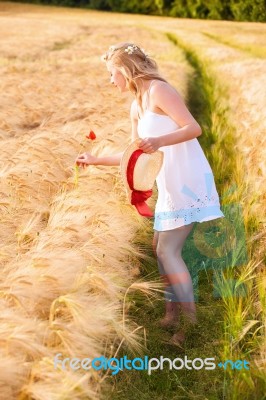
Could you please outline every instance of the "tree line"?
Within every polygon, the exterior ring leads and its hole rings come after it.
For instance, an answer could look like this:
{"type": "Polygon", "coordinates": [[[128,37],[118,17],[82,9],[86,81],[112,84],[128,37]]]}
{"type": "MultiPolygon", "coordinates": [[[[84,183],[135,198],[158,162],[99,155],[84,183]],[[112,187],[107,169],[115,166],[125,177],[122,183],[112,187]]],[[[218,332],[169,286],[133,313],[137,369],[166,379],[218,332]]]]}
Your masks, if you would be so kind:
{"type": "Polygon", "coordinates": [[[212,19],[217,20],[248,21],[261,22],[266,22],[266,0],[36,0],[28,1],[18,0],[17,2],[52,5],[93,9],[108,11],[143,14],[150,15],[162,15],[174,17],[185,18],[212,19]]]}

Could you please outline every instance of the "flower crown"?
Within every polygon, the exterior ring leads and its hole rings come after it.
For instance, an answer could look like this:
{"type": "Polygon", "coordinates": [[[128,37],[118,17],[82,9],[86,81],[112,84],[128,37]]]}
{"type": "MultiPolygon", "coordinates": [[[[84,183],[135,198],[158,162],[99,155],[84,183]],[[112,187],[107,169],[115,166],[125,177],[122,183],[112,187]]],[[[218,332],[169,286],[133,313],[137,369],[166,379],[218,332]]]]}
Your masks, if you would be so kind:
{"type": "MultiPolygon", "coordinates": [[[[140,51],[144,54],[145,60],[147,59],[148,55],[145,51],[144,49],[140,48],[134,44],[130,45],[128,45],[128,47],[124,49],[124,53],[125,52],[129,55],[131,55],[135,52],[133,51],[142,50],[140,51]]],[[[119,49],[114,46],[110,46],[108,52],[101,56],[101,60],[103,61],[107,61],[108,54],[112,53],[119,49]]]]}
{"type": "Polygon", "coordinates": [[[145,58],[149,57],[148,56],[148,55],[143,48],[141,48],[133,44],[134,45],[129,45],[124,51],[128,53],[130,55],[134,53],[134,51],[139,50],[144,54],[145,58]]]}
{"type": "Polygon", "coordinates": [[[134,51],[138,50],[138,47],[137,46],[133,44],[134,45],[129,45],[124,51],[128,53],[129,55],[133,54],[134,51]]]}

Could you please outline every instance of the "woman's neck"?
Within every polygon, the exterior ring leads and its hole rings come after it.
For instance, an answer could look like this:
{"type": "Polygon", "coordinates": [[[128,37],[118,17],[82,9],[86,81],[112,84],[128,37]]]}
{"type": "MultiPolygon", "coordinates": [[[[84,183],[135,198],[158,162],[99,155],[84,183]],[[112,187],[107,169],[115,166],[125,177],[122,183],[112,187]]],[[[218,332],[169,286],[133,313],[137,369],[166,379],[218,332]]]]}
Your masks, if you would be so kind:
{"type": "Polygon", "coordinates": [[[143,96],[148,90],[150,86],[152,80],[142,80],[142,82],[140,87],[140,91],[142,98],[143,96]]]}

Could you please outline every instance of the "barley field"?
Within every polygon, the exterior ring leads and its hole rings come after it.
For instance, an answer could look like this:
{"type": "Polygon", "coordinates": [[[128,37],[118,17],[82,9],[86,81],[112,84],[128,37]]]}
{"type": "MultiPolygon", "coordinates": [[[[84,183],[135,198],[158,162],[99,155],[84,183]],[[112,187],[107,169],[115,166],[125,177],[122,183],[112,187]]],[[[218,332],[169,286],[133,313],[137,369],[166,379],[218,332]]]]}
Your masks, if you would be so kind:
{"type": "MultiPolygon", "coordinates": [[[[1,91],[0,114],[0,181],[1,239],[0,262],[1,267],[0,294],[1,319],[0,330],[0,400],[7,400],[163,399],[265,399],[266,337],[265,213],[266,187],[265,151],[266,61],[265,24],[181,19],[111,13],[4,2],[0,2],[0,78],[1,91]],[[75,167],[75,159],[80,152],[89,151],[96,155],[108,155],[123,151],[131,141],[129,110],[132,99],[128,93],[120,95],[110,83],[109,75],[100,59],[109,46],[122,41],[132,41],[142,46],[158,63],[162,73],[180,92],[203,129],[201,144],[213,169],[222,203],[225,207],[233,203],[241,207],[241,221],[245,231],[240,248],[246,253],[245,262],[235,268],[228,268],[215,279],[220,292],[219,300],[211,296],[211,272],[205,271],[201,300],[197,305],[202,327],[202,332],[192,332],[187,344],[186,354],[202,357],[201,352],[224,359],[248,359],[251,367],[249,371],[195,371],[190,374],[161,371],[150,377],[143,371],[124,371],[113,377],[110,370],[73,370],[53,365],[56,354],[72,358],[121,357],[125,354],[178,357],[180,349],[169,349],[160,343],[164,333],[155,325],[163,310],[162,288],[152,252],[152,223],[138,215],[128,202],[117,167],[91,166],[83,170],[75,167]],[[232,277],[245,285],[245,296],[237,296],[227,284],[232,277]],[[90,142],[85,137],[91,129],[96,133],[96,141],[90,142]]],[[[156,199],[155,192],[150,202],[153,207],[156,199]]]]}

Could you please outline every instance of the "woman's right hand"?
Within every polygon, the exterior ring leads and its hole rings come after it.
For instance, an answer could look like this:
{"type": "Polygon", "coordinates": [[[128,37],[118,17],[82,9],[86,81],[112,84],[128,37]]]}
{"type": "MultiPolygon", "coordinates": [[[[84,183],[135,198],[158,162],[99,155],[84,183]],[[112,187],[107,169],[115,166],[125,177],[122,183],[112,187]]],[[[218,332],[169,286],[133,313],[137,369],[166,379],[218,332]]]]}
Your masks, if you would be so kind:
{"type": "Polygon", "coordinates": [[[95,165],[96,163],[97,157],[94,156],[87,152],[82,154],[81,154],[77,157],[75,163],[77,164],[75,165],[82,166],[84,168],[88,165],[95,165]]]}

